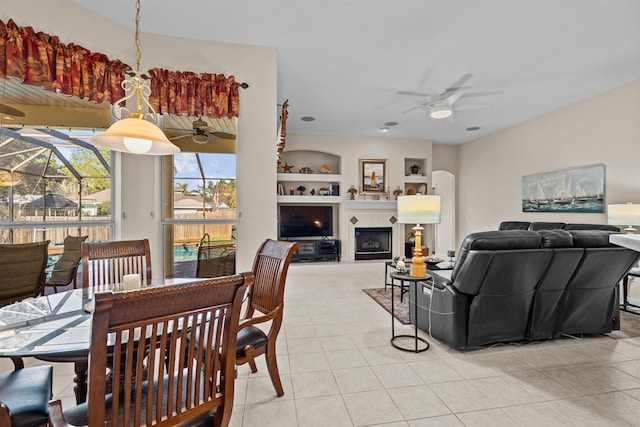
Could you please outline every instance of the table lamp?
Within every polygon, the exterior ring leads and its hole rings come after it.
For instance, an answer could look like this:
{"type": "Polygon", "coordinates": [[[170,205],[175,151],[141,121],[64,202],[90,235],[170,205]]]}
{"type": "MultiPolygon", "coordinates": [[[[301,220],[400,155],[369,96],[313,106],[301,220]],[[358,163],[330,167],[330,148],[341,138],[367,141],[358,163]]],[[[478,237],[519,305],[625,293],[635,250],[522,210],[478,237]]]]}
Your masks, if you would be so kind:
{"type": "Polygon", "coordinates": [[[410,276],[415,277],[426,277],[426,268],[422,251],[421,237],[424,229],[420,224],[435,224],[440,223],[441,213],[441,205],[440,196],[430,195],[412,195],[410,196],[398,196],[397,202],[398,216],[398,222],[407,224],[417,224],[413,228],[415,239],[415,246],[413,250],[413,256],[410,269],[410,276]]]}
{"type": "Polygon", "coordinates": [[[625,204],[611,204],[607,206],[608,216],[608,224],[615,225],[625,225],[628,227],[624,229],[628,234],[632,234],[637,230],[631,226],[640,224],[640,204],[634,204],[630,201],[625,204]]]}

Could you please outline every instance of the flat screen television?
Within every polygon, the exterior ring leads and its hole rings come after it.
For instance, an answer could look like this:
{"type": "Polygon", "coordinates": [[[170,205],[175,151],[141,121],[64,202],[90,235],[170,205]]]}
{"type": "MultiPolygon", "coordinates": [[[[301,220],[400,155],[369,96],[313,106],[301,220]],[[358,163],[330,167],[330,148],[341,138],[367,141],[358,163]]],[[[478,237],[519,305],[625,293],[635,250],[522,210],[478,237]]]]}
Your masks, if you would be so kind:
{"type": "Polygon", "coordinates": [[[333,210],[332,206],[326,205],[280,205],[280,238],[332,237],[333,235],[333,210]]]}

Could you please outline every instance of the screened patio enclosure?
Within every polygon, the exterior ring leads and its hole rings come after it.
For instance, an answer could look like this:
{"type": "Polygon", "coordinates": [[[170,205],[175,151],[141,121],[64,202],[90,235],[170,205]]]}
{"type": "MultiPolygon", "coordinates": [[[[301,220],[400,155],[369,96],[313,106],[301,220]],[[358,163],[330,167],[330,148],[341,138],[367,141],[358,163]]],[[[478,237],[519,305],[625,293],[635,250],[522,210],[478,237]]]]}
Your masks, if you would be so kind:
{"type": "Polygon", "coordinates": [[[48,239],[54,244],[63,241],[66,234],[89,234],[89,240],[109,240],[111,225],[110,192],[111,182],[110,150],[98,149],[88,142],[97,131],[44,127],[12,126],[5,124],[0,129],[0,243],[22,243],[48,239]]]}

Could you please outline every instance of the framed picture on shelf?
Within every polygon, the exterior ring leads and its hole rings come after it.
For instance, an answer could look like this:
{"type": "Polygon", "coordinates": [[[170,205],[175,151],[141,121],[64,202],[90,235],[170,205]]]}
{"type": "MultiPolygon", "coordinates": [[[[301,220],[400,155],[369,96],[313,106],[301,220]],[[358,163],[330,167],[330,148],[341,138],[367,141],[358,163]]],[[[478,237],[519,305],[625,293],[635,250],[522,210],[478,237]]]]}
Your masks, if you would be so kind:
{"type": "Polygon", "coordinates": [[[372,193],[383,194],[387,186],[387,159],[360,159],[360,185],[361,193],[372,193]]]}

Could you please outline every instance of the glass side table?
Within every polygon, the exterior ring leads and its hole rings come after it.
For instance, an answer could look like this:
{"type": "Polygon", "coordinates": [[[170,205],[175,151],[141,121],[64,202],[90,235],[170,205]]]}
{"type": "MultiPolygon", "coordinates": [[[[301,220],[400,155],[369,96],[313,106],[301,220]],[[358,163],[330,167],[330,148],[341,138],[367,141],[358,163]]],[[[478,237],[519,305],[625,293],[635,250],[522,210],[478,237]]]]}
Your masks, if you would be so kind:
{"type": "Polygon", "coordinates": [[[417,319],[417,310],[418,306],[417,301],[417,282],[422,281],[433,281],[433,277],[429,275],[422,277],[413,277],[406,273],[391,272],[389,276],[391,279],[391,308],[392,332],[391,345],[400,350],[417,353],[425,351],[429,348],[429,343],[423,338],[418,336],[417,319]],[[401,334],[397,335],[395,333],[395,306],[393,288],[394,287],[393,283],[395,280],[400,281],[399,287],[402,296],[402,291],[405,286],[413,286],[416,296],[414,299],[414,313],[416,317],[416,322],[414,325],[414,335],[401,334]],[[400,343],[395,340],[399,338],[414,338],[414,346],[411,348],[400,345],[400,343]],[[408,285],[404,284],[408,281],[408,285]]]}

